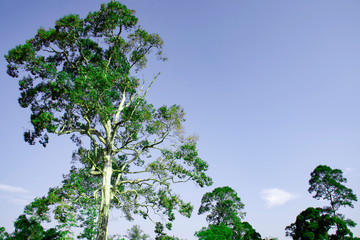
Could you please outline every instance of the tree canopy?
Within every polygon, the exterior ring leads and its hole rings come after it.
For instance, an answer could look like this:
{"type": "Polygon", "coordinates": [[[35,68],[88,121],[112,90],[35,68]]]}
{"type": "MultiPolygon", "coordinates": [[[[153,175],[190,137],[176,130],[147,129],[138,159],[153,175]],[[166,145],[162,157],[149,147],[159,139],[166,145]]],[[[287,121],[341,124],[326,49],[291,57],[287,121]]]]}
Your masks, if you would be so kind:
{"type": "Polygon", "coordinates": [[[55,228],[50,228],[46,230],[42,227],[40,222],[34,219],[28,219],[24,213],[18,217],[14,223],[15,228],[14,232],[10,234],[5,231],[5,228],[0,228],[0,240],[16,240],[20,239],[43,240],[53,240],[64,239],[67,233],[66,231],[60,231],[55,228]]]}
{"type": "Polygon", "coordinates": [[[321,208],[314,208],[310,207],[300,213],[297,217],[295,223],[291,224],[290,226],[286,227],[286,235],[298,240],[325,240],[330,238],[328,232],[334,224],[333,219],[321,208]]]}
{"type": "Polygon", "coordinates": [[[314,194],[313,197],[316,199],[322,199],[330,201],[330,205],[329,210],[335,214],[337,210],[341,207],[345,207],[347,206],[352,208],[354,207],[353,202],[358,201],[356,196],[351,189],[347,188],[344,184],[348,180],[343,176],[343,172],[339,169],[332,169],[328,166],[322,165],[318,165],[311,174],[311,179],[309,180],[310,188],[308,189],[309,193],[314,194]]]}
{"type": "Polygon", "coordinates": [[[330,206],[325,206],[322,208],[308,208],[298,215],[294,223],[286,227],[286,236],[290,236],[295,240],[330,239],[334,240],[339,239],[358,239],[353,237],[353,234],[348,227],[355,227],[356,223],[350,219],[345,219],[344,215],[338,212],[338,208],[348,206],[352,208],[354,207],[353,202],[357,201],[357,198],[353,191],[344,185],[347,181],[340,169],[333,169],[328,166],[322,165],[318,165],[314,170],[309,181],[310,187],[308,191],[313,194],[314,199],[321,199],[330,201],[330,206]],[[329,231],[335,227],[335,233],[329,233],[329,231]]]}
{"type": "Polygon", "coordinates": [[[223,223],[220,223],[216,225],[210,224],[207,229],[204,227],[199,231],[194,234],[200,239],[198,240],[231,240],[232,238],[233,232],[231,228],[227,226],[223,223]]]}
{"type": "Polygon", "coordinates": [[[33,145],[38,141],[44,146],[48,145],[50,134],[60,135],[69,134],[78,147],[76,154],[85,174],[99,180],[92,195],[94,199],[99,199],[99,206],[97,226],[97,239],[106,239],[109,213],[110,207],[117,207],[126,213],[126,218],[131,219],[133,214],[138,214],[145,218],[149,218],[151,213],[167,215],[169,220],[173,222],[175,209],[185,216],[190,216],[192,206],[182,201],[179,195],[173,193],[169,187],[171,183],[194,181],[201,187],[211,185],[212,179],[205,174],[209,165],[198,156],[196,145],[197,138],[192,136],[186,137],[183,132],[184,111],[179,105],[163,106],[157,109],[145,100],[146,94],[158,75],[150,82],[140,84],[140,80],[135,73],[146,66],[147,56],[154,51],[158,59],[166,60],[162,53],[163,42],[158,34],[151,34],[137,25],[138,20],[134,11],[116,1],[111,1],[106,4],[102,4],[100,10],[92,12],[82,19],[79,15],[71,14],[57,20],[53,28],[48,29],[40,28],[34,37],[10,50],[5,57],[8,63],[7,72],[11,77],[18,78],[21,95],[19,99],[20,106],[31,110],[30,118],[33,129],[24,132],[24,140],[33,145]],[[81,137],[87,137],[91,143],[88,147],[84,146],[81,137]],[[151,151],[157,151],[158,158],[152,158],[151,151]]]}
{"type": "Polygon", "coordinates": [[[335,223],[336,227],[336,234],[332,237],[334,238],[350,236],[352,237],[352,234],[348,227],[353,227],[357,224],[350,219],[346,219],[342,214],[338,213],[338,209],[341,207],[354,207],[353,203],[357,201],[357,196],[353,193],[352,189],[348,188],[343,184],[347,182],[347,179],[343,176],[343,172],[339,169],[333,169],[328,166],[324,165],[318,165],[311,174],[311,177],[309,181],[310,188],[308,189],[309,193],[314,193],[313,197],[316,199],[321,199],[330,201],[330,206],[325,206],[324,210],[331,214],[335,223]]]}
{"type": "Polygon", "coordinates": [[[206,216],[207,221],[211,224],[217,225],[223,223],[226,225],[233,225],[236,218],[242,219],[245,214],[242,210],[243,210],[244,206],[237,194],[232,188],[227,186],[223,187],[216,188],[211,192],[206,193],[202,198],[200,207],[198,211],[198,214],[208,213],[207,218],[206,216]]]}
{"type": "Polygon", "coordinates": [[[202,240],[210,239],[229,239],[236,240],[241,239],[245,240],[249,239],[256,240],[261,240],[261,235],[255,231],[249,223],[241,221],[247,213],[243,212],[244,206],[237,194],[235,190],[227,186],[215,188],[212,192],[205,193],[202,198],[200,208],[199,206],[198,214],[208,213],[206,220],[210,223],[207,228],[203,228],[194,234],[202,240]],[[231,231],[231,235],[227,232],[231,231]]]}

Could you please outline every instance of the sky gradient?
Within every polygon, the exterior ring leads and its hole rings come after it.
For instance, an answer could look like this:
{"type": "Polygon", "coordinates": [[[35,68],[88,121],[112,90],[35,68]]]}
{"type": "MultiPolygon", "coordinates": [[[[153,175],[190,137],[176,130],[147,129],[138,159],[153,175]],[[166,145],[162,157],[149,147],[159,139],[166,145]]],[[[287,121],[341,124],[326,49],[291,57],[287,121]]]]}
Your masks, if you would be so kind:
{"type": "MultiPolygon", "coordinates": [[[[348,180],[348,186],[360,197],[359,185],[360,179],[360,29],[360,2],[356,0],[305,0],[299,1],[277,0],[211,0],[207,1],[127,0],[121,2],[136,11],[141,26],[149,32],[159,33],[165,43],[165,51],[169,60],[165,63],[150,60],[147,69],[143,71],[145,80],[151,80],[155,73],[162,72],[148,94],[148,101],[159,107],[164,104],[180,104],[186,111],[186,132],[199,134],[199,155],[210,164],[209,175],[214,179],[214,186],[202,190],[191,183],[174,187],[196,206],[191,220],[179,217],[171,234],[189,240],[197,239],[192,234],[206,225],[205,216],[196,216],[202,195],[218,186],[229,186],[236,190],[245,205],[246,219],[263,237],[271,236],[286,240],[284,228],[295,221],[296,216],[308,207],[324,206],[328,203],[313,199],[307,191],[311,171],[318,165],[322,164],[343,170],[348,180]]],[[[46,194],[49,188],[58,185],[71,166],[71,154],[75,147],[68,136],[52,136],[49,146],[44,149],[40,145],[30,146],[23,141],[23,131],[29,127],[29,110],[20,108],[17,102],[19,95],[17,81],[6,75],[6,61],[1,57],[0,117],[0,148],[2,155],[0,162],[0,224],[12,232],[12,223],[34,197],[46,194]]],[[[84,17],[90,11],[98,10],[100,3],[108,1],[88,0],[38,0],[34,1],[16,0],[0,0],[0,28],[2,35],[0,47],[0,56],[5,55],[8,50],[34,36],[39,26],[52,27],[58,18],[74,12],[84,17]]],[[[124,223],[116,212],[112,212],[109,232],[125,234],[125,229],[135,223],[124,223]]],[[[345,215],[360,224],[360,203],[353,209],[340,209],[345,215]]],[[[145,231],[153,236],[153,224],[139,221],[145,231]]],[[[352,230],[360,238],[360,225],[352,230]]]]}

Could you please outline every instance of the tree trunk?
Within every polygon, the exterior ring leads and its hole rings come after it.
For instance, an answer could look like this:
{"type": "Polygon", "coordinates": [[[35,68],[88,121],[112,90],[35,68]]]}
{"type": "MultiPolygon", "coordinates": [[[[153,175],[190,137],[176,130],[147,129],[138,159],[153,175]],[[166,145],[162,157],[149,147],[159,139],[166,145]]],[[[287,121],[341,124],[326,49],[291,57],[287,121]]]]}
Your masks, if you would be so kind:
{"type": "Polygon", "coordinates": [[[109,212],[111,196],[111,186],[112,168],[111,157],[110,155],[106,155],[104,161],[105,159],[105,165],[103,171],[103,178],[102,182],[101,193],[102,195],[98,221],[98,229],[97,240],[106,240],[107,238],[108,226],[109,216],[109,212]]]}

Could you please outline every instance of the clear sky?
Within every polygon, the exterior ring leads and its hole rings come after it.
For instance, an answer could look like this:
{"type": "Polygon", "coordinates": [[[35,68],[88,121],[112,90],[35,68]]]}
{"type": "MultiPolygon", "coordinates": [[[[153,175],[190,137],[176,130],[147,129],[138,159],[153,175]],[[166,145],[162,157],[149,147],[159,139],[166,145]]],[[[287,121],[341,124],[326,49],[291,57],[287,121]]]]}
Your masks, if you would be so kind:
{"type": "MultiPolygon", "coordinates": [[[[200,137],[199,148],[201,156],[210,164],[209,174],[213,177],[214,185],[206,189],[201,189],[190,183],[177,187],[186,200],[191,200],[196,208],[190,220],[179,217],[171,234],[190,240],[195,239],[194,232],[207,225],[205,217],[196,215],[202,195],[215,187],[227,185],[235,189],[245,205],[246,219],[263,237],[270,236],[286,239],[284,228],[295,221],[297,215],[310,206],[323,206],[327,203],[313,199],[307,191],[310,173],[319,163],[342,169],[348,179],[348,185],[360,198],[360,93],[360,0],[303,0],[299,1],[279,0],[184,0],[180,1],[158,0],[127,0],[122,3],[136,10],[141,26],[150,32],[160,33],[165,43],[165,50],[169,60],[163,64],[151,60],[143,75],[150,80],[155,73],[162,72],[149,94],[149,101],[156,106],[175,103],[183,106],[187,114],[186,130],[188,134],[195,133],[200,137]]],[[[12,223],[33,197],[45,195],[48,188],[58,185],[70,167],[71,154],[75,147],[67,136],[58,137],[54,136],[46,150],[38,145],[30,146],[23,141],[22,134],[29,126],[29,110],[19,108],[17,101],[19,94],[17,81],[6,75],[6,64],[4,58],[0,57],[0,76],[2,83],[0,90],[0,151],[0,225],[12,231],[12,223]]],[[[40,26],[47,28],[54,25],[55,20],[69,13],[77,13],[84,17],[89,11],[98,10],[101,0],[0,0],[0,56],[5,55],[8,50],[32,37],[40,26]]],[[[110,232],[124,233],[125,229],[133,224],[124,223],[115,211],[111,213],[110,232]]],[[[345,209],[341,212],[360,224],[360,203],[353,209],[345,209]]],[[[140,222],[147,233],[153,233],[153,225],[140,222]]],[[[360,225],[352,230],[356,236],[360,236],[360,225]]]]}

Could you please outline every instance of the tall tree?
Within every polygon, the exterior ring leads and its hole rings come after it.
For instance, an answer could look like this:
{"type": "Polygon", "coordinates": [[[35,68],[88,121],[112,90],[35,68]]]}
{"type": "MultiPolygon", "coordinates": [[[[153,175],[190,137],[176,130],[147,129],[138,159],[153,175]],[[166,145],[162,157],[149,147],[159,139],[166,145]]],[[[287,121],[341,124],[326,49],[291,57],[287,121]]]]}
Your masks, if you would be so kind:
{"type": "Polygon", "coordinates": [[[336,224],[337,230],[337,235],[347,232],[343,230],[344,228],[344,224],[350,227],[354,227],[355,223],[349,219],[344,221],[344,216],[337,211],[341,207],[349,207],[353,208],[354,204],[357,200],[357,196],[353,193],[352,189],[348,188],[344,185],[348,180],[343,176],[343,172],[339,169],[333,169],[328,166],[324,165],[318,165],[311,174],[311,177],[309,181],[310,186],[308,190],[310,194],[314,194],[312,198],[318,199],[329,200],[330,206],[323,207],[328,213],[332,215],[336,224]]]}
{"type": "Polygon", "coordinates": [[[198,214],[208,213],[206,219],[210,224],[219,225],[221,222],[228,226],[233,226],[237,219],[241,219],[246,215],[243,211],[244,205],[241,201],[236,192],[231,188],[226,186],[224,187],[220,187],[216,188],[211,192],[204,194],[202,198],[200,207],[198,211],[198,214]]]}
{"type": "Polygon", "coordinates": [[[332,169],[328,166],[322,165],[318,165],[311,174],[311,177],[309,181],[310,187],[308,190],[310,194],[315,194],[312,196],[316,199],[322,199],[330,201],[330,206],[325,208],[332,213],[333,216],[336,216],[337,210],[341,207],[345,207],[347,206],[352,208],[354,207],[353,203],[357,201],[357,197],[356,196],[351,189],[347,188],[344,184],[348,180],[343,176],[343,172],[339,169],[332,169]]]}
{"type": "Polygon", "coordinates": [[[330,206],[326,206],[322,208],[308,208],[299,214],[296,219],[296,222],[286,227],[286,235],[291,237],[296,240],[329,239],[333,240],[344,239],[358,239],[353,237],[353,234],[348,227],[355,227],[356,223],[349,219],[346,219],[342,214],[338,212],[338,208],[348,206],[352,208],[354,207],[353,203],[358,200],[354,192],[343,184],[347,182],[347,179],[343,177],[343,172],[339,169],[332,169],[328,166],[322,165],[318,165],[314,170],[309,181],[310,186],[308,190],[313,196],[316,199],[328,200],[330,202],[330,206]],[[335,226],[336,230],[332,235],[328,231],[335,226]]]}
{"type": "Polygon", "coordinates": [[[261,240],[260,234],[255,231],[249,223],[241,221],[247,213],[243,212],[244,206],[237,194],[233,189],[227,186],[215,188],[212,192],[205,193],[202,198],[198,214],[208,213],[206,219],[209,223],[208,228],[203,228],[194,234],[201,239],[216,239],[222,231],[224,234],[222,239],[234,239],[232,240],[244,239],[261,240]],[[228,229],[231,229],[231,235],[228,234],[228,229]]]}
{"type": "Polygon", "coordinates": [[[181,214],[189,216],[192,209],[191,205],[182,201],[179,196],[171,192],[169,184],[192,180],[202,187],[213,183],[205,173],[208,167],[206,162],[199,158],[196,147],[196,138],[183,136],[182,125],[185,119],[183,109],[177,105],[161,107],[157,110],[145,101],[146,94],[156,77],[145,87],[144,83],[140,85],[135,73],[146,66],[147,57],[153,49],[160,60],[164,60],[162,53],[163,40],[156,34],[150,34],[138,26],[134,11],[115,1],[111,1],[107,4],[102,4],[100,10],[90,13],[84,18],[72,14],[59,19],[53,28],[46,30],[41,27],[33,38],[9,51],[5,57],[8,63],[7,73],[14,78],[20,78],[19,83],[21,94],[19,100],[20,106],[31,109],[31,122],[33,129],[24,133],[24,140],[33,145],[37,140],[45,147],[49,141],[49,134],[63,135],[71,133],[73,141],[80,145],[80,150],[86,152],[86,158],[82,158],[88,174],[101,177],[101,183],[93,194],[100,199],[97,239],[106,239],[110,206],[115,205],[125,212],[128,219],[132,219],[132,214],[139,214],[146,218],[150,217],[150,212],[165,213],[170,221],[174,220],[174,210],[179,210],[181,214]],[[80,141],[80,136],[86,136],[90,141],[90,149],[85,150],[80,141]],[[158,158],[153,160],[150,154],[151,150],[159,150],[158,158]]]}

